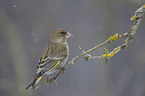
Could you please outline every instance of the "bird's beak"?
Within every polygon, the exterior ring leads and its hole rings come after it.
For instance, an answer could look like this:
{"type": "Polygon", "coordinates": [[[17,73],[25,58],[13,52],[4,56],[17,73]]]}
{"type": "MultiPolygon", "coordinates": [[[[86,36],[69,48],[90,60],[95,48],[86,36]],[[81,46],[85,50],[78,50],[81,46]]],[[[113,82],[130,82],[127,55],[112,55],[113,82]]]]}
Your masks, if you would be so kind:
{"type": "Polygon", "coordinates": [[[74,36],[70,33],[68,32],[67,32],[66,37],[69,38],[74,36]]]}

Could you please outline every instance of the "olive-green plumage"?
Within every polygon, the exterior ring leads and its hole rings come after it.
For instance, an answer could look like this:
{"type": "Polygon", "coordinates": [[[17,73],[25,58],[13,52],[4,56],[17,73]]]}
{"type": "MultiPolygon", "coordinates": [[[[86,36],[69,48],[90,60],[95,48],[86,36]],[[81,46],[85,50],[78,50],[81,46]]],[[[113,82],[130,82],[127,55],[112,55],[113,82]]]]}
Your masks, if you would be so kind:
{"type": "Polygon", "coordinates": [[[67,38],[71,37],[72,35],[70,33],[63,29],[58,29],[54,31],[53,31],[48,38],[48,41],[46,46],[41,55],[40,60],[39,58],[39,63],[37,67],[37,70],[33,79],[31,83],[25,88],[28,89],[31,87],[35,90],[39,82],[44,74],[49,75],[57,71],[59,69],[57,68],[63,67],[66,62],[67,59],[69,54],[69,47],[67,43],[67,38]]]}

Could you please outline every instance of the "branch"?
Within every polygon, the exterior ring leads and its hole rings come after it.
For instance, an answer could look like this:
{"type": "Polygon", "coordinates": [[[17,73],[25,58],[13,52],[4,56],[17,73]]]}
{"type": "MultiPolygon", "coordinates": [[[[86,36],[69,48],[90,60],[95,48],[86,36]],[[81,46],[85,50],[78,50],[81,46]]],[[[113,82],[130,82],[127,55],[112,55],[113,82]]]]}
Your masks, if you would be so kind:
{"type": "Polygon", "coordinates": [[[66,64],[63,68],[58,68],[60,69],[56,76],[45,81],[38,85],[37,87],[39,87],[47,83],[55,82],[55,84],[57,84],[56,79],[60,74],[61,72],[65,72],[64,71],[71,63],[72,65],[76,62],[75,61],[79,59],[79,58],[84,56],[84,58],[87,62],[89,59],[104,58],[106,59],[105,65],[105,69],[107,65],[107,61],[121,50],[127,47],[134,39],[135,35],[140,23],[141,23],[142,16],[144,15],[145,7],[145,3],[143,6],[138,9],[137,10],[133,16],[132,16],[130,20],[133,21],[134,21],[134,22],[129,31],[129,32],[121,34],[121,35],[116,34],[113,36],[112,36],[104,42],[86,51],[84,51],[80,46],[79,48],[82,52],[81,54],[75,57],[66,64]],[[103,54],[99,56],[91,56],[89,53],[101,47],[107,45],[105,44],[109,44],[109,43],[117,40],[121,38],[127,38],[125,39],[123,44],[115,48],[110,52],[106,49],[104,47],[103,51],[104,49],[104,54],[103,54]]]}

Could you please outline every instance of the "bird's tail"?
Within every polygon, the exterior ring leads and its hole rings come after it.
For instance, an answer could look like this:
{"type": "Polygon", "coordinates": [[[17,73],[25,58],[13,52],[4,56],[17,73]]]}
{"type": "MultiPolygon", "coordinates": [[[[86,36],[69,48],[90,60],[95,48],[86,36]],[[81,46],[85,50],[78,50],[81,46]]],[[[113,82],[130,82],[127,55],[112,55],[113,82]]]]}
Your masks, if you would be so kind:
{"type": "Polygon", "coordinates": [[[43,70],[39,71],[39,73],[36,73],[33,79],[30,83],[25,89],[29,89],[31,86],[32,89],[36,89],[38,84],[40,81],[43,75],[46,71],[45,69],[41,69],[43,70]]]}
{"type": "Polygon", "coordinates": [[[38,84],[40,81],[42,77],[41,75],[39,78],[35,78],[34,76],[34,78],[30,83],[25,89],[29,89],[31,86],[32,89],[36,89],[38,84]]]}

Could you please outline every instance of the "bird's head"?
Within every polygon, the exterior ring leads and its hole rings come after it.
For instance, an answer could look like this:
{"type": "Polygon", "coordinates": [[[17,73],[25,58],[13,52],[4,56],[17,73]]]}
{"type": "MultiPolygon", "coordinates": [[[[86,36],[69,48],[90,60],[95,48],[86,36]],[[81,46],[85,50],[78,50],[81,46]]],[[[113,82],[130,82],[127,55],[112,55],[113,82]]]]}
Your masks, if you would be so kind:
{"type": "Polygon", "coordinates": [[[62,43],[66,42],[67,38],[69,38],[73,36],[72,34],[63,29],[58,29],[54,31],[50,34],[49,38],[50,40],[58,43],[62,43]]]}

